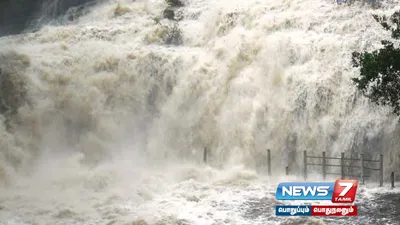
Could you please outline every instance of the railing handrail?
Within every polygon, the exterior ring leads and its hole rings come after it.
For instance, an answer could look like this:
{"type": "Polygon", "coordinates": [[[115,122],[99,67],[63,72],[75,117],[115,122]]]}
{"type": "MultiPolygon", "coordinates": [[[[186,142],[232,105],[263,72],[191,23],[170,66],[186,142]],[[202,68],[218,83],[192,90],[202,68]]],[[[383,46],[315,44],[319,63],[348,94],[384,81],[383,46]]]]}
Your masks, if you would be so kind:
{"type": "Polygon", "coordinates": [[[307,151],[304,151],[303,154],[304,160],[303,171],[304,179],[307,180],[307,166],[322,166],[322,170],[323,178],[325,179],[327,174],[333,174],[331,173],[327,173],[326,168],[329,167],[341,167],[341,172],[340,174],[342,179],[345,179],[346,174],[344,168],[357,168],[361,169],[360,176],[364,185],[364,177],[365,179],[364,170],[379,171],[380,173],[380,186],[383,186],[383,155],[381,154],[379,160],[365,159],[364,154],[360,154],[359,158],[344,158],[344,152],[341,153],[341,157],[327,157],[326,152],[322,152],[322,156],[307,155],[307,151]],[[375,162],[373,163],[379,162],[379,169],[375,168],[368,167],[364,165],[364,162],[375,162]],[[350,165],[346,166],[344,161],[360,161],[360,165],[356,166],[354,165],[350,165]],[[340,164],[330,164],[325,161],[328,159],[333,159],[335,160],[340,159],[340,164]],[[322,159],[322,163],[307,162],[308,157],[309,158],[322,159]]]}

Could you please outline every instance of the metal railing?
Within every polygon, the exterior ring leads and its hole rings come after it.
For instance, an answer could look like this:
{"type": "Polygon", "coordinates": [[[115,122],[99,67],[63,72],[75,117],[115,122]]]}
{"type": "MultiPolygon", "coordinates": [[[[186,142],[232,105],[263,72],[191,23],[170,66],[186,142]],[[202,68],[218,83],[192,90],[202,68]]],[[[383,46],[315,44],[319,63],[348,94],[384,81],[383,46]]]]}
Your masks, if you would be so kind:
{"type": "Polygon", "coordinates": [[[327,175],[340,175],[343,180],[347,176],[360,178],[364,185],[365,177],[370,177],[364,173],[367,171],[379,171],[379,180],[380,186],[383,186],[383,155],[380,155],[379,160],[367,159],[364,156],[364,154],[360,154],[359,158],[350,158],[352,157],[346,158],[345,153],[341,152],[341,157],[327,157],[324,151],[321,156],[313,156],[307,155],[307,151],[303,151],[303,157],[304,161],[303,170],[304,179],[307,180],[307,166],[322,166],[322,175],[325,180],[327,175]],[[360,170],[360,175],[356,175],[347,173],[346,172],[345,168],[356,168],[360,170]],[[379,168],[373,168],[365,166],[365,162],[375,163],[379,163],[379,168]],[[340,167],[340,173],[328,172],[327,169],[331,167],[340,167]],[[321,163],[310,163],[307,159],[320,159],[321,163]],[[327,160],[340,160],[340,164],[327,163],[327,160]],[[346,165],[347,161],[359,162],[359,165],[346,165]]]}

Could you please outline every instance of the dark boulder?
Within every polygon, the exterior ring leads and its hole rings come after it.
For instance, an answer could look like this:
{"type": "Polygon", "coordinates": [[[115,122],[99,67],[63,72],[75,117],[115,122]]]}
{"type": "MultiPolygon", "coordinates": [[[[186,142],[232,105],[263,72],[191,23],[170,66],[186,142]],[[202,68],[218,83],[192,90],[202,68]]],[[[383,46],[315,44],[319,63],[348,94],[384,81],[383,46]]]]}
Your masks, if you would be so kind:
{"type": "Polygon", "coordinates": [[[175,12],[170,8],[166,8],[168,9],[165,9],[163,13],[163,17],[170,20],[175,20],[175,12]]]}
{"type": "Polygon", "coordinates": [[[184,6],[183,2],[180,0],[165,0],[169,6],[174,7],[180,7],[184,6]]]}
{"type": "Polygon", "coordinates": [[[26,103],[27,97],[27,80],[24,72],[30,65],[30,61],[28,56],[11,51],[12,52],[0,53],[0,113],[7,119],[17,113],[19,107],[26,103]]]}
{"type": "Polygon", "coordinates": [[[42,22],[48,22],[61,16],[66,14],[71,8],[89,4],[89,3],[93,4],[104,0],[60,0],[56,1],[52,0],[4,0],[0,2],[0,36],[19,34],[30,28],[35,25],[37,25],[37,21],[42,22]]]}

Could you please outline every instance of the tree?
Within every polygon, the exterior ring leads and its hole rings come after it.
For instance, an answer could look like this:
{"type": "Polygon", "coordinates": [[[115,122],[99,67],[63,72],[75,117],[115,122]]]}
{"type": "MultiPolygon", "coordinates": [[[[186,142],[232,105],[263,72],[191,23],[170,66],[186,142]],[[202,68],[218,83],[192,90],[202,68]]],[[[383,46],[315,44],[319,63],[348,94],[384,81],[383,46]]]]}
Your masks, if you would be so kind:
{"type": "MultiPolygon", "coordinates": [[[[358,89],[367,97],[379,105],[387,105],[393,108],[393,112],[397,115],[400,115],[400,48],[396,48],[393,42],[386,40],[381,40],[383,48],[370,52],[352,52],[352,63],[353,67],[360,67],[360,77],[353,79],[358,89]]],[[[379,17],[381,16],[374,15],[375,20],[381,24],[384,29],[391,32],[392,39],[400,39],[400,11],[397,11],[389,18],[385,16],[379,17]]]]}

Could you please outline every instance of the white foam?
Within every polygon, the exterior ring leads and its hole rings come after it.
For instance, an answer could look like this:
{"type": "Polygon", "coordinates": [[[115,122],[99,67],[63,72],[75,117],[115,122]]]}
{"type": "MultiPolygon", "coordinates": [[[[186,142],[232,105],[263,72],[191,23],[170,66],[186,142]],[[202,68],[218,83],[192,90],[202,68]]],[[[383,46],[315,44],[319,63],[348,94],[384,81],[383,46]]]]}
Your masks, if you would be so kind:
{"type": "MultiPolygon", "coordinates": [[[[12,224],[16,217],[29,224],[61,224],[122,223],[140,218],[150,222],[164,220],[172,224],[180,219],[189,220],[191,224],[279,224],[273,213],[252,219],[245,215],[252,198],[258,198],[257,204],[266,204],[266,208],[273,210],[275,186],[278,181],[297,180],[302,178],[279,176],[289,164],[293,173],[298,172],[299,156],[305,148],[316,155],[323,151],[336,156],[343,151],[356,153],[366,143],[378,143],[379,148],[362,150],[373,155],[382,152],[385,156],[385,171],[398,169],[396,119],[389,115],[389,109],[370,104],[362,97],[355,98],[355,90],[350,79],[358,74],[350,65],[351,51],[372,50],[380,46],[379,40],[390,37],[372,17],[372,13],[388,14],[399,8],[397,0],[377,10],[362,5],[338,6],[331,1],[319,0],[262,1],[254,0],[190,0],[181,10],[185,18],[178,23],[184,37],[182,46],[163,45],[165,26],[172,26],[171,22],[161,19],[161,25],[156,23],[166,6],[165,1],[125,1],[120,3],[130,11],[119,17],[114,17],[115,2],[110,2],[96,7],[76,24],[61,26],[47,26],[35,33],[0,38],[0,51],[12,49],[29,57],[32,63],[25,74],[33,80],[29,93],[34,103],[34,108],[24,107],[19,113],[21,123],[12,135],[1,128],[0,170],[4,167],[11,184],[0,193],[0,222],[12,224]],[[272,151],[274,179],[262,177],[254,172],[255,166],[264,171],[267,148],[272,151]],[[20,157],[26,159],[17,172],[6,157],[22,148],[20,157]],[[210,167],[201,166],[204,146],[211,149],[208,158],[210,167]],[[268,200],[259,203],[264,196],[268,200]]],[[[371,189],[365,191],[366,198],[383,189],[371,189]]]]}

